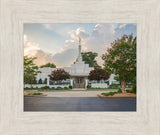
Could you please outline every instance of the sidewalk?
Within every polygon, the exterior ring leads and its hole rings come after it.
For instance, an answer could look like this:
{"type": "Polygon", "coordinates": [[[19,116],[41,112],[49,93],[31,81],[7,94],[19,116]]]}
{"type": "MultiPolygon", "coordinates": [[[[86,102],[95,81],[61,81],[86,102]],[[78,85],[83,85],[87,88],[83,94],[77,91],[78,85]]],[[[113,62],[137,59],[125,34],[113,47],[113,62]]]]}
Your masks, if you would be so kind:
{"type": "MultiPolygon", "coordinates": [[[[48,95],[45,97],[97,97],[97,95],[105,92],[118,91],[114,89],[109,89],[107,90],[70,90],[66,91],[62,90],[46,91],[47,92],[39,91],[42,93],[48,95]]],[[[26,94],[26,91],[25,92],[26,94]]]]}

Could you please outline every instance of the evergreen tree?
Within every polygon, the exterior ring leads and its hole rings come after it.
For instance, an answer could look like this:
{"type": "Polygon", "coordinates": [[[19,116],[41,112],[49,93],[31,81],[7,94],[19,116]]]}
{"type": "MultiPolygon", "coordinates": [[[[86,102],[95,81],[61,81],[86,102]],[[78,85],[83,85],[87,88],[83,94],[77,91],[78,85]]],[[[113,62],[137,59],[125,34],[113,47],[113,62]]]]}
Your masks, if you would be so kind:
{"type": "Polygon", "coordinates": [[[41,77],[38,81],[38,84],[42,84],[42,80],[41,77]]]}
{"type": "Polygon", "coordinates": [[[45,78],[44,83],[45,84],[47,84],[47,78],[45,78]]]}

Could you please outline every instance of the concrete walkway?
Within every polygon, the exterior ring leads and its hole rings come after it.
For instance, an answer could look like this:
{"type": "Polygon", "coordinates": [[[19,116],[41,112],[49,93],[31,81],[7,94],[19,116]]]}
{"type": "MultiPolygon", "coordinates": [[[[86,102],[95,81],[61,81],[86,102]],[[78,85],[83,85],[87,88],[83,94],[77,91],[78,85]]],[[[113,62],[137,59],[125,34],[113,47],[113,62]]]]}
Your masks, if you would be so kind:
{"type": "Polygon", "coordinates": [[[40,91],[42,92],[40,93],[46,94],[48,98],[49,97],[97,97],[97,94],[109,92],[114,91],[118,91],[114,89],[108,89],[106,90],[54,90],[47,92],[49,91],[45,92],[40,91]]]}

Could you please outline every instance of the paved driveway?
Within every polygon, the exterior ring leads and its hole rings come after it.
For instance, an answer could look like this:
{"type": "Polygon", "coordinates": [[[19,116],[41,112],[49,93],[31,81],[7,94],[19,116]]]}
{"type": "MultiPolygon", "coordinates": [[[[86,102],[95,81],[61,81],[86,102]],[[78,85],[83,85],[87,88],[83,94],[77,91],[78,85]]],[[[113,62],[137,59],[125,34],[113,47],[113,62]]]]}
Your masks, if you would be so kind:
{"type": "Polygon", "coordinates": [[[24,97],[24,111],[136,111],[136,98],[107,98],[89,97],[24,97]]]}
{"type": "MultiPolygon", "coordinates": [[[[111,90],[107,89],[109,90],[80,90],[82,91],[76,90],[64,90],[66,91],[62,90],[53,90],[49,92],[40,92],[47,95],[47,97],[97,97],[97,93],[98,94],[104,93],[112,91],[118,91],[114,89],[109,89],[111,90]]],[[[27,92],[26,90],[25,92],[27,92]]]]}

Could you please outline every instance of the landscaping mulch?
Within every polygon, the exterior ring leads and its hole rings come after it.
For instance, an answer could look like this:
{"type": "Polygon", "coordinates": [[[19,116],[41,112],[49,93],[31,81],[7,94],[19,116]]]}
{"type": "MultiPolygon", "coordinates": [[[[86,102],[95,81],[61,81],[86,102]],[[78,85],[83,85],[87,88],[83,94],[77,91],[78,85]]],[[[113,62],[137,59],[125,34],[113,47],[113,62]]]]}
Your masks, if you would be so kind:
{"type": "Polygon", "coordinates": [[[101,94],[99,94],[96,96],[103,98],[108,98],[115,97],[113,98],[126,97],[136,97],[136,94],[134,93],[116,93],[118,94],[114,94],[113,96],[105,96],[101,94]]]}
{"type": "Polygon", "coordinates": [[[46,94],[38,95],[30,95],[25,93],[24,96],[48,96],[46,94]]]}

